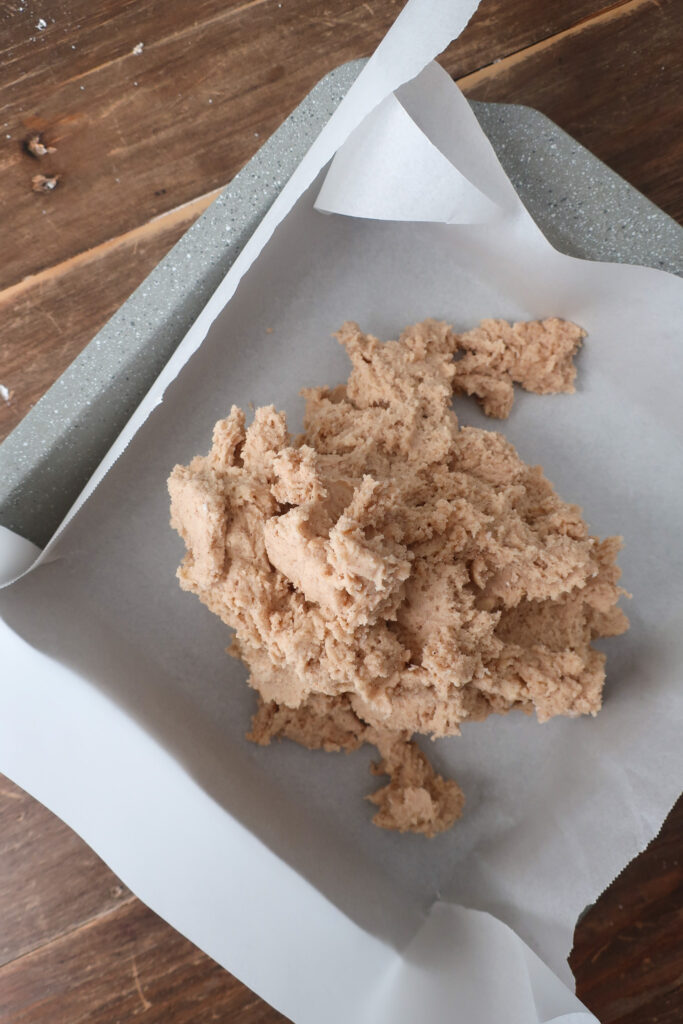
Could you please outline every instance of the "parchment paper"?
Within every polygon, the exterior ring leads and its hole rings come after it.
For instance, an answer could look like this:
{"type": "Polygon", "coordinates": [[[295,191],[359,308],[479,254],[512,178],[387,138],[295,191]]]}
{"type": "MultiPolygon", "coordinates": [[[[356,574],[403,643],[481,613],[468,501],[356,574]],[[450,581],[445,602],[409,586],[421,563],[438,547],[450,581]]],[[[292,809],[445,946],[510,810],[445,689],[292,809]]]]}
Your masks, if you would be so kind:
{"type": "MultiPolygon", "coordinates": [[[[463,26],[474,4],[412,0],[101,467],[79,506],[31,572],[0,594],[0,768],[72,824],[149,905],[289,1016],[300,1022],[454,1020],[474,1023],[593,1020],[531,950],[571,985],[566,960],[576,916],[654,835],[681,787],[679,742],[683,555],[679,538],[683,424],[676,384],[683,369],[678,325],[683,304],[681,281],[655,270],[583,262],[554,252],[525,212],[464,100],[446,74],[433,64],[409,81],[463,26]],[[224,654],[229,632],[192,597],[181,593],[173,576],[183,545],[169,529],[165,480],[172,466],[209,447],[211,426],[231,405],[276,403],[298,427],[301,387],[344,380],[347,363],[330,334],[349,316],[382,338],[429,314],[468,328],[484,316],[572,318],[588,330],[575,396],[520,395],[504,431],[527,461],[541,463],[563,497],[581,503],[594,533],[625,535],[624,583],[633,593],[630,634],[609,642],[605,708],[596,719],[546,723],[510,716],[472,725],[429,750],[438,767],[459,779],[469,799],[464,821],[435,841],[383,833],[370,825],[368,754],[327,756],[284,743],[263,751],[243,740],[253,704],[242,667],[224,654]],[[324,164],[345,141],[328,172],[324,164]]],[[[467,400],[457,402],[460,421],[492,427],[467,400]]]]}

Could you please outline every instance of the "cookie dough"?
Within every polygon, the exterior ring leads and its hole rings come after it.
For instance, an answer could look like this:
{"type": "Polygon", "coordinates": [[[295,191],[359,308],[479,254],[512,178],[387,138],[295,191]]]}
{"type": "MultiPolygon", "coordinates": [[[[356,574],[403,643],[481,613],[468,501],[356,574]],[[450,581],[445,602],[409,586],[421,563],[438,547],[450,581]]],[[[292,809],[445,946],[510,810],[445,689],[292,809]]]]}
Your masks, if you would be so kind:
{"type": "Polygon", "coordinates": [[[573,390],[573,358],[585,333],[573,324],[553,319],[519,325],[491,319],[460,335],[446,324],[428,319],[385,344],[348,322],[337,335],[353,366],[346,386],[307,389],[303,435],[290,438],[284,415],[271,406],[257,409],[250,427],[238,407],[215,426],[210,453],[174,469],[169,481],[172,523],[188,549],[178,573],[181,587],[194,593],[236,633],[230,652],[244,661],[260,699],[250,738],[263,745],[284,736],[311,748],[349,751],[369,742],[381,755],[373,770],[390,781],[369,798],[378,807],[373,820],[382,827],[433,835],[450,827],[462,812],[464,797],[456,783],[437,774],[413,738],[416,733],[437,737],[458,733],[462,723],[518,709],[545,721],[555,715],[595,714],[600,709],[606,658],[590,645],[594,637],[621,634],[629,625],[617,602],[622,592],[616,560],[621,538],[590,537],[579,507],[560,500],[539,466],[527,466],[501,433],[459,426],[452,404],[453,391],[475,395],[489,415],[508,416],[515,382],[538,394],[573,390]]]}

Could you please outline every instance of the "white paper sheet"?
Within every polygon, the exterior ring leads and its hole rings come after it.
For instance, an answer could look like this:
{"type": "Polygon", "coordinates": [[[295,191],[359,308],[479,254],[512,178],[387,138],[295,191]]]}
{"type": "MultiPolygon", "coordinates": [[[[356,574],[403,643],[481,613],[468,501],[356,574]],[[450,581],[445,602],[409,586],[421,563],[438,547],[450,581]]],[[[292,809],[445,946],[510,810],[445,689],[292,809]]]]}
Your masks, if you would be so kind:
{"type": "Polygon", "coordinates": [[[510,930],[487,914],[439,904],[412,936],[403,955],[358,926],[218,805],[177,763],[122,711],[66,667],[53,663],[16,637],[0,621],[0,643],[7,654],[13,686],[0,686],[0,731],[3,759],[18,767],[17,781],[52,807],[93,846],[149,906],[299,1024],[396,1024],[450,1020],[472,1024],[532,1024],[562,1020],[563,1024],[588,1024],[595,1019],[582,1011],[578,1001],[510,930]],[[21,731],[6,724],[22,721],[21,731]]]}
{"type": "Polygon", "coordinates": [[[40,550],[36,545],[6,528],[0,524],[0,581],[7,582],[19,577],[35,563],[41,554],[40,550]]]}
{"type": "Polygon", "coordinates": [[[502,210],[463,175],[427,138],[393,94],[364,119],[336,155],[326,176],[316,202],[316,208],[323,211],[376,219],[403,221],[425,221],[449,223],[483,223],[498,219],[502,210]]]}
{"type": "MultiPolygon", "coordinates": [[[[554,252],[519,203],[469,108],[446,75],[433,65],[379,108],[386,95],[411,77],[461,29],[474,4],[411,2],[254,238],[113,450],[76,515],[50,546],[50,559],[1,594],[0,768],[74,826],[149,905],[296,1021],[455,1019],[476,1023],[593,1020],[506,924],[569,984],[566,956],[576,916],[655,833],[681,786],[679,743],[683,554],[679,540],[683,422],[673,382],[681,376],[681,282],[655,270],[580,262],[554,252]],[[226,630],[193,597],[180,593],[173,575],[183,547],[169,530],[165,479],[172,465],[208,448],[212,423],[231,406],[275,402],[297,426],[300,387],[345,379],[346,358],[328,336],[347,317],[383,338],[430,314],[467,328],[484,316],[572,318],[588,329],[576,396],[520,396],[504,431],[527,461],[541,463],[564,497],[580,502],[595,533],[624,533],[624,583],[633,593],[630,634],[609,643],[606,707],[595,720],[536,722],[513,716],[473,725],[431,749],[438,766],[458,777],[469,799],[464,820],[433,842],[379,832],[370,825],[368,753],[345,757],[311,753],[286,743],[262,751],[243,740],[253,702],[241,666],[225,656],[226,630]],[[373,148],[378,140],[393,153],[390,168],[373,148]],[[319,170],[350,135],[327,177],[319,170]],[[374,109],[371,133],[361,120],[374,109]]],[[[493,427],[465,400],[456,406],[462,421],[493,427]]]]}

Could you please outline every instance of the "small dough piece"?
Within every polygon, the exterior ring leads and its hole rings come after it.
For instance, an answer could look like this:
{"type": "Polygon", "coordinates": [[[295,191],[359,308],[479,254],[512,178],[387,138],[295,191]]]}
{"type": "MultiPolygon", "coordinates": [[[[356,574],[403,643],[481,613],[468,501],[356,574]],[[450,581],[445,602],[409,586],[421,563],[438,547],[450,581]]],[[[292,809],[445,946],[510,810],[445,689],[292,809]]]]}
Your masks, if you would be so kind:
{"type": "Polygon", "coordinates": [[[444,778],[436,772],[416,743],[403,737],[389,733],[376,735],[374,739],[382,759],[371,767],[374,774],[389,776],[390,782],[367,798],[379,808],[371,820],[378,826],[387,829],[422,834],[430,838],[449,829],[462,814],[465,801],[464,794],[455,781],[444,778]]]}
{"type": "Polygon", "coordinates": [[[436,773],[427,759],[407,733],[398,733],[370,727],[355,713],[347,696],[333,697],[311,694],[305,703],[294,709],[260,699],[248,738],[265,747],[274,739],[288,738],[310,749],[322,749],[328,752],[353,751],[366,742],[377,745],[381,759],[372,766],[373,775],[388,775],[390,781],[367,798],[378,807],[372,821],[382,828],[419,833],[431,837],[450,828],[461,815],[465,797],[458,785],[436,773]]]}
{"type": "Polygon", "coordinates": [[[538,394],[573,393],[576,372],[572,361],[586,333],[575,324],[555,318],[511,324],[501,319],[486,319],[476,328],[455,337],[456,349],[462,351],[462,356],[455,364],[454,391],[474,396],[480,401],[486,415],[498,418],[507,418],[514,402],[513,383],[520,383],[524,389],[538,394]]]}
{"type": "Polygon", "coordinates": [[[374,821],[382,827],[432,836],[450,826],[462,812],[463,796],[457,784],[438,775],[411,737],[457,735],[462,724],[519,709],[543,722],[556,715],[596,714],[601,705],[606,657],[591,646],[595,637],[621,634],[629,625],[617,603],[622,592],[616,560],[621,540],[592,538],[577,506],[563,502],[538,466],[528,466],[500,433],[459,425],[451,404],[453,390],[476,395],[489,415],[508,416],[515,382],[534,392],[573,391],[573,357],[585,333],[575,325],[553,319],[513,325],[494,319],[458,336],[447,324],[429,320],[406,329],[397,341],[381,342],[349,321],[337,334],[353,365],[345,387],[307,389],[303,435],[291,438],[283,415],[271,406],[257,409],[250,427],[237,407],[215,427],[210,454],[175,468],[169,480],[172,522],[188,549],[178,573],[181,587],[195,594],[236,633],[230,652],[244,661],[260,701],[250,736],[261,745],[284,736],[311,748],[350,751],[368,743],[380,750],[376,770],[390,781],[369,798],[377,805],[374,821]]]}

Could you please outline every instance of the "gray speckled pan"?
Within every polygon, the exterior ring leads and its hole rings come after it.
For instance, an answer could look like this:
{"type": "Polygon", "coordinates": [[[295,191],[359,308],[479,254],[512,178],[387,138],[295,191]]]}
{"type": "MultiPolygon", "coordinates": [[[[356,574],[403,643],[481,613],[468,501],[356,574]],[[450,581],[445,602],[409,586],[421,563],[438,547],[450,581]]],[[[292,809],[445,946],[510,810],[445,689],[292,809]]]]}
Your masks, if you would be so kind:
{"type": "MultiPolygon", "coordinates": [[[[360,60],[338,68],[323,79],[124,304],[0,447],[0,524],[44,546],[109,447],[224,275],[284,184],[361,69],[360,60]]],[[[474,111],[519,195],[548,238],[562,252],[590,259],[640,264],[683,273],[683,228],[541,114],[523,106],[473,103],[474,111]]]]}

